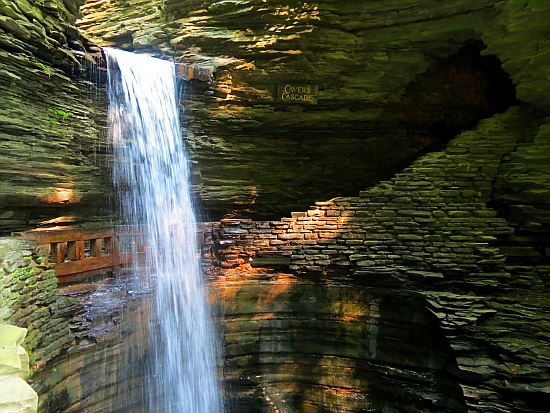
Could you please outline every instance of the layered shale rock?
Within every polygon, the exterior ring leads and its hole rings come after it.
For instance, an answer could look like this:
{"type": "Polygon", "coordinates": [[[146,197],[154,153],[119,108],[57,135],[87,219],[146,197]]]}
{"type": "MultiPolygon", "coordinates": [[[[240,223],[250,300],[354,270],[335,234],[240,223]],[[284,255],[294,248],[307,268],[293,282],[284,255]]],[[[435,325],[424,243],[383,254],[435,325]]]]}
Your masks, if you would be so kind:
{"type": "MultiPolygon", "coordinates": [[[[309,206],[312,202],[355,193],[394,173],[421,153],[439,146],[480,119],[517,102],[510,78],[519,88],[518,98],[540,111],[549,109],[544,96],[548,51],[543,24],[547,6],[542,2],[450,1],[445,6],[405,1],[341,5],[332,1],[310,4],[290,1],[279,6],[258,0],[231,2],[131,1],[88,1],[81,8],[77,27],[96,43],[147,53],[217,71],[214,83],[187,82],[183,105],[183,121],[194,163],[194,190],[203,207],[205,218],[236,217],[275,218],[309,206]],[[316,91],[305,100],[284,101],[279,90],[285,86],[309,86],[316,91]]],[[[74,2],[34,4],[23,0],[2,6],[5,53],[26,50],[27,63],[18,56],[5,55],[11,64],[30,65],[29,72],[5,69],[4,75],[14,92],[6,95],[9,119],[18,119],[18,130],[8,124],[4,137],[10,149],[3,164],[13,165],[15,158],[29,160],[38,177],[34,178],[18,165],[4,180],[4,192],[18,199],[6,201],[1,214],[4,231],[42,224],[63,215],[68,222],[105,213],[100,207],[109,202],[110,190],[102,131],[104,117],[102,95],[88,92],[76,78],[66,79],[74,53],[93,49],[71,26],[78,8],[74,2]],[[56,144],[46,148],[47,159],[35,165],[24,141],[38,150],[45,140],[56,144]],[[41,86],[36,103],[28,95],[18,96],[17,90],[28,90],[38,82],[41,86]],[[21,106],[34,109],[31,113],[12,110],[21,106]],[[14,135],[30,137],[18,143],[14,135]],[[12,75],[24,79],[19,84],[12,75]]]]}
{"type": "MultiPolygon", "coordinates": [[[[224,311],[219,320],[224,332],[226,384],[239,411],[401,411],[544,412],[549,404],[548,287],[550,280],[548,69],[549,48],[547,22],[550,5],[546,0],[353,1],[287,2],[277,4],[263,0],[208,1],[186,0],[90,0],[81,7],[77,28],[97,44],[137,51],[185,63],[182,78],[193,79],[192,64],[216,73],[212,84],[187,80],[182,101],[182,119],[193,160],[193,188],[208,217],[236,218],[214,223],[204,232],[203,261],[216,280],[213,300],[224,311]],[[249,265],[276,268],[257,274],[249,265]],[[277,219],[255,222],[245,217],[277,219]]],[[[0,232],[66,222],[105,220],[111,192],[104,135],[105,105],[93,57],[96,49],[72,26],[80,1],[0,1],[0,232]]],[[[2,318],[29,329],[26,345],[34,365],[42,367],[34,374],[43,412],[117,406],[119,370],[113,361],[139,347],[139,339],[125,349],[122,338],[135,330],[116,327],[123,318],[146,318],[146,311],[133,301],[134,291],[118,285],[120,295],[107,295],[115,287],[96,282],[58,288],[54,275],[27,246],[11,245],[2,261],[2,318]]],[[[127,364],[139,367],[142,352],[127,364]]],[[[125,383],[135,390],[138,376],[125,383]]],[[[122,395],[139,404],[134,393],[122,395]]]]}
{"type": "Polygon", "coordinates": [[[355,194],[408,164],[413,158],[474,125],[476,121],[515,103],[515,90],[507,75],[516,83],[525,83],[518,98],[546,109],[548,105],[538,93],[547,80],[541,64],[548,55],[541,18],[548,11],[542,2],[449,1],[444,5],[423,2],[395,1],[380,3],[320,1],[312,4],[294,1],[278,4],[257,0],[230,2],[186,2],[174,1],[88,2],[82,9],[83,17],[77,26],[99,44],[115,46],[217,69],[216,81],[210,85],[189,85],[190,92],[184,98],[184,123],[195,163],[195,190],[211,217],[277,217],[334,196],[355,194]],[[310,85],[316,92],[312,100],[284,101],[278,90],[286,85],[310,85]],[[500,63],[516,68],[505,74],[500,63]],[[507,43],[514,43],[514,48],[505,49],[507,43]]]}
{"type": "Polygon", "coordinates": [[[419,295],[373,288],[357,283],[309,280],[285,274],[261,273],[252,274],[236,272],[216,282],[213,289],[224,315],[224,373],[229,386],[228,399],[238,412],[266,411],[291,412],[435,411],[466,412],[461,389],[451,375],[457,368],[445,339],[435,331],[436,318],[422,306],[419,295]],[[266,406],[260,410],[253,409],[261,398],[266,406]]]}
{"type": "Polygon", "coordinates": [[[21,0],[0,2],[0,200],[0,232],[4,233],[18,229],[69,222],[82,222],[84,216],[92,218],[101,213],[100,207],[107,205],[111,192],[104,159],[101,154],[105,152],[104,126],[106,116],[103,96],[89,82],[94,61],[88,54],[86,41],[72,25],[77,7],[75,2],[50,1],[46,2],[21,0]]]}
{"type": "Polygon", "coordinates": [[[44,263],[44,257],[33,250],[33,245],[29,242],[7,238],[0,238],[0,286],[1,290],[0,299],[0,322],[5,322],[29,330],[23,345],[29,354],[31,367],[35,369],[65,351],[73,340],[70,326],[74,310],[73,303],[60,296],[57,286],[57,280],[52,269],[44,263]]]}

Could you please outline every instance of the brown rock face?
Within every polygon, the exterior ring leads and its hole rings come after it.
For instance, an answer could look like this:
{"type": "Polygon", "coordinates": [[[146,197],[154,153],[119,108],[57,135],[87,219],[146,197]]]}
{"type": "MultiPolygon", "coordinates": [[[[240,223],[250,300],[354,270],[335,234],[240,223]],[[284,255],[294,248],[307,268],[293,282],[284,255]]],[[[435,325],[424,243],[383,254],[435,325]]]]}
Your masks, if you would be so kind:
{"type": "MultiPolygon", "coordinates": [[[[88,2],[80,8],[77,27],[96,43],[143,52],[216,70],[215,82],[208,85],[196,81],[188,82],[182,104],[182,119],[194,164],[193,188],[206,220],[229,216],[273,219],[335,196],[352,195],[397,171],[419,155],[440,145],[462,130],[471,128],[476,121],[515,103],[515,91],[508,74],[519,88],[518,98],[540,111],[547,111],[548,103],[542,93],[545,78],[540,66],[548,55],[541,16],[545,8],[536,2],[523,9],[513,1],[495,5],[493,1],[450,1],[445,7],[402,1],[342,5],[329,0],[313,4],[290,1],[276,6],[259,0],[235,2],[142,1],[88,2]],[[312,86],[317,92],[311,100],[281,100],[277,90],[287,84],[293,87],[312,86]]],[[[3,232],[50,223],[103,220],[113,206],[103,132],[104,112],[103,94],[92,90],[81,70],[74,60],[75,52],[90,50],[85,39],[71,26],[78,11],[76,2],[50,2],[43,6],[25,2],[13,2],[3,7],[3,51],[7,65],[3,75],[5,107],[3,116],[19,126],[4,122],[4,175],[0,216],[3,232]],[[41,153],[46,159],[32,157],[48,141],[41,153]],[[24,60],[16,51],[28,51],[24,60]],[[34,88],[38,93],[25,94],[34,88]]]]}
{"type": "Polygon", "coordinates": [[[449,374],[457,368],[450,355],[450,350],[443,337],[433,333],[436,319],[417,302],[418,297],[393,291],[383,291],[351,283],[313,282],[283,274],[258,275],[229,276],[217,281],[213,290],[223,311],[224,365],[228,404],[238,412],[269,411],[293,412],[424,411],[466,412],[461,390],[449,374]],[[264,400],[265,406],[261,410],[259,400],[264,400]]]}
{"type": "MultiPolygon", "coordinates": [[[[452,376],[456,368],[449,345],[440,334],[434,333],[437,319],[421,305],[417,294],[375,289],[357,283],[313,282],[282,273],[232,273],[213,282],[210,301],[219,309],[218,323],[224,357],[222,366],[226,411],[244,413],[280,411],[285,412],[355,412],[365,410],[382,411],[392,409],[405,409],[410,412],[426,412],[435,411],[466,412],[460,388],[452,376]]],[[[34,374],[35,387],[41,394],[41,412],[107,410],[114,412],[140,412],[144,393],[144,360],[147,356],[147,320],[150,296],[142,291],[127,292],[129,280],[122,281],[110,279],[59,289],[63,294],[78,301],[78,316],[73,319],[72,331],[74,340],[69,350],[34,374]]]]}

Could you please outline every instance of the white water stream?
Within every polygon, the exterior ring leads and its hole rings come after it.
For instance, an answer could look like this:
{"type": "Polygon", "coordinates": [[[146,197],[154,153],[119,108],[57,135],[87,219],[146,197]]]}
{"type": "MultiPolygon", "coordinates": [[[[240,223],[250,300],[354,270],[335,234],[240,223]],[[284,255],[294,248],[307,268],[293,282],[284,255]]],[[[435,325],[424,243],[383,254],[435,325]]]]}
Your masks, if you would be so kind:
{"type": "Polygon", "coordinates": [[[146,267],[150,269],[150,282],[155,295],[148,322],[149,340],[146,382],[142,384],[147,391],[142,411],[148,413],[219,413],[224,410],[217,373],[217,350],[205,285],[201,274],[197,242],[197,229],[189,187],[189,161],[184,150],[178,111],[176,67],[171,62],[113,49],[105,48],[109,80],[109,131],[114,153],[113,179],[119,191],[123,217],[126,224],[146,226],[146,267]]]}

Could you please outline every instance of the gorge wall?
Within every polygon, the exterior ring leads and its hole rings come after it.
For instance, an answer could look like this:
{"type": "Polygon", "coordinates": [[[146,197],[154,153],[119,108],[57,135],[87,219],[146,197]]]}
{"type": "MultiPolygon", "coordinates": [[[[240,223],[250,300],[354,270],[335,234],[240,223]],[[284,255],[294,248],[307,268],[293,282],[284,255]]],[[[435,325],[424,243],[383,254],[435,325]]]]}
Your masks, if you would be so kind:
{"type": "Polygon", "coordinates": [[[0,119],[0,233],[7,234],[14,230],[86,221],[93,222],[96,215],[100,215],[99,207],[109,204],[109,181],[104,158],[100,160],[100,154],[105,152],[104,128],[105,122],[104,97],[91,84],[93,67],[91,54],[85,57],[83,52],[90,51],[88,43],[74,27],[74,15],[78,10],[76,2],[48,1],[1,1],[0,6],[0,84],[1,92],[0,119]]]}
{"type": "MultiPolygon", "coordinates": [[[[115,204],[109,178],[109,153],[105,140],[106,109],[98,45],[118,47],[167,58],[215,73],[210,84],[183,74],[182,119],[193,163],[193,188],[207,220],[226,219],[206,225],[203,257],[213,283],[213,300],[219,306],[224,338],[226,379],[243,411],[358,411],[544,412],[549,403],[549,338],[550,168],[548,2],[541,0],[423,1],[315,2],[131,0],[66,1],[0,0],[0,233],[53,225],[110,225],[115,204]],[[312,86],[315,104],[278,100],[279,85],[312,86]]],[[[97,280],[60,286],[29,245],[10,244],[1,269],[3,320],[30,329],[26,341],[42,411],[76,411],[114,402],[116,371],[100,362],[115,360],[124,350],[113,330],[125,305],[139,318],[144,312],[126,298],[92,308],[88,306],[91,294],[111,289],[97,280]]]]}
{"type": "Polygon", "coordinates": [[[258,0],[232,2],[124,1],[73,1],[31,2],[2,2],[3,95],[1,224],[4,232],[57,224],[110,221],[114,203],[108,173],[110,163],[105,137],[104,72],[94,64],[99,58],[97,45],[117,47],[171,59],[215,72],[214,82],[187,81],[182,102],[182,120],[193,161],[193,188],[207,221],[227,217],[275,219],[335,196],[353,195],[400,170],[421,154],[442,147],[451,137],[474,126],[477,121],[521,101],[533,109],[535,118],[543,118],[549,104],[546,96],[548,51],[545,18],[548,12],[545,1],[446,1],[444,6],[411,1],[353,2],[345,6],[332,1],[309,3],[291,1],[277,5],[258,0]],[[278,87],[287,84],[317,86],[316,104],[278,101],[278,87]]]}
{"type": "MultiPolygon", "coordinates": [[[[469,411],[540,411],[548,405],[549,354],[547,348],[549,303],[547,297],[550,272],[546,241],[516,230],[490,206],[492,186],[501,162],[529,132],[522,109],[513,108],[480,123],[473,131],[465,132],[450,142],[445,150],[424,156],[390,179],[360,193],[359,197],[339,197],[278,221],[264,222],[228,219],[214,226],[206,257],[230,274],[247,265],[287,268],[318,284],[336,280],[357,285],[362,289],[378,289],[379,295],[423,298],[421,306],[436,316],[438,328],[431,328],[444,336],[452,349],[456,365],[448,364],[445,369],[462,388],[469,411]]],[[[396,340],[405,342],[415,324],[402,315],[403,335],[396,340]]],[[[389,364],[403,368],[407,359],[395,351],[389,364]]],[[[530,136],[548,136],[548,129],[534,129],[530,136]]],[[[376,362],[376,358],[364,352],[358,358],[376,362]]],[[[385,310],[396,311],[400,304],[396,302],[385,310]]],[[[430,403],[430,397],[418,403],[430,403]]],[[[276,335],[272,340],[286,340],[276,335]]],[[[505,162],[500,168],[509,169],[505,162]]],[[[282,316],[275,312],[273,319],[282,316]]]]}
{"type": "Polygon", "coordinates": [[[208,220],[229,217],[275,219],[335,196],[353,195],[398,171],[421,153],[441,147],[460,131],[470,129],[477,121],[516,103],[516,98],[533,106],[533,110],[547,111],[549,103],[546,96],[548,51],[546,26],[547,6],[543,1],[447,1],[443,4],[403,0],[378,2],[290,1],[279,3],[258,0],[238,1],[169,1],[87,2],[76,26],[97,44],[118,47],[199,65],[217,70],[212,84],[191,83],[183,99],[183,121],[194,162],[194,187],[208,220]],[[286,84],[317,85],[316,104],[279,101],[277,88],[286,84]]]}

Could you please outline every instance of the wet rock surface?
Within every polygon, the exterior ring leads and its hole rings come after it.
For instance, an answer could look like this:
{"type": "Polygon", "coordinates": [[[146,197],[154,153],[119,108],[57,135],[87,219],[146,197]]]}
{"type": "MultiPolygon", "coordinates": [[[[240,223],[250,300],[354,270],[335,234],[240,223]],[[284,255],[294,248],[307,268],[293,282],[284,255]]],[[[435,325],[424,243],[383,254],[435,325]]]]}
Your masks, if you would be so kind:
{"type": "Polygon", "coordinates": [[[548,404],[548,379],[550,375],[547,350],[549,303],[547,298],[550,269],[547,253],[546,233],[543,226],[537,227],[540,231],[526,231],[525,227],[498,215],[492,206],[491,191],[495,176],[500,176],[500,166],[511,167],[505,160],[515,158],[517,144],[527,137],[539,137],[545,128],[535,128],[521,108],[512,108],[481,123],[473,130],[465,132],[450,142],[445,150],[424,156],[389,180],[361,193],[359,197],[339,197],[277,221],[265,222],[231,219],[213,225],[204,256],[223,270],[249,265],[287,268],[309,276],[313,282],[320,283],[327,279],[352,279],[366,288],[378,288],[389,294],[413,293],[421,295],[420,303],[437,318],[438,329],[452,348],[457,368],[451,375],[462,388],[468,412],[500,411],[543,412],[548,404]]]}
{"type": "MultiPolygon", "coordinates": [[[[549,404],[549,364],[549,170],[547,0],[415,2],[287,2],[277,5],[264,1],[88,1],[77,26],[97,44],[125,48],[216,70],[213,83],[185,82],[182,119],[193,160],[194,190],[207,218],[239,218],[212,224],[204,257],[214,278],[225,336],[227,385],[238,412],[384,410],[499,412],[545,412],[549,404]],[[317,85],[316,104],[278,101],[279,85],[317,85]],[[284,268],[286,276],[237,272],[247,264],[284,268]],[[244,216],[275,221],[251,221],[244,216]]],[[[80,3],[69,1],[0,1],[0,233],[46,225],[106,221],[113,206],[104,133],[106,116],[103,92],[97,88],[98,69],[89,58],[99,51],[73,28],[80,3]]],[[[101,299],[112,288],[95,282],[58,289],[53,273],[27,254],[11,253],[1,263],[2,298],[11,310],[0,315],[29,328],[26,344],[35,365],[35,381],[44,411],[116,405],[117,358],[134,357],[136,367],[144,353],[121,344],[123,335],[116,332],[125,306],[136,319],[147,316],[122,286],[118,298],[101,299]],[[28,273],[13,272],[31,266],[28,273]],[[57,365],[45,363],[55,356],[57,365]]],[[[130,379],[129,389],[140,388],[130,379]]]]}
{"type": "MultiPolygon", "coordinates": [[[[220,367],[223,377],[227,411],[245,413],[261,412],[336,411],[383,411],[399,409],[414,412],[466,412],[460,388],[452,374],[457,368],[450,348],[443,336],[433,332],[438,319],[423,306],[417,294],[372,289],[349,281],[314,282],[307,278],[269,271],[227,271],[212,281],[210,292],[220,333],[223,358],[220,367]]],[[[108,279],[94,280],[92,289],[87,283],[60,286],[60,293],[77,300],[81,310],[71,326],[75,341],[68,351],[33,375],[33,381],[41,396],[41,412],[61,411],[72,412],[105,409],[115,412],[141,411],[142,392],[147,391],[143,377],[143,358],[147,356],[147,309],[150,305],[147,291],[128,290],[131,279],[108,279]]]]}
{"type": "Polygon", "coordinates": [[[92,61],[98,50],[84,35],[98,45],[118,47],[174,60],[216,73],[211,84],[195,80],[186,82],[182,105],[182,120],[193,162],[193,189],[206,221],[226,217],[276,219],[332,197],[354,195],[403,168],[422,153],[439,148],[460,131],[473,127],[477,121],[516,103],[516,97],[541,113],[546,111],[544,62],[548,55],[543,26],[546,5],[534,0],[499,2],[451,1],[445,6],[396,0],[383,5],[352,3],[344,7],[332,1],[310,4],[295,2],[273,5],[257,0],[217,2],[141,1],[89,1],[78,10],[79,2],[10,2],[2,6],[2,80],[3,84],[2,173],[0,223],[3,233],[43,225],[108,221],[114,205],[104,131],[105,113],[104,92],[93,85],[100,79],[92,61]],[[279,88],[285,85],[316,87],[315,104],[280,101],[279,88]]]}
{"type": "Polygon", "coordinates": [[[96,67],[87,42],[72,25],[77,8],[76,2],[50,1],[46,2],[10,1],[0,3],[0,196],[0,233],[39,226],[82,222],[87,215],[92,223],[96,215],[109,215],[102,208],[109,204],[111,192],[104,154],[106,150],[104,131],[106,116],[103,94],[93,85],[96,67]]]}
{"type": "Polygon", "coordinates": [[[398,171],[422,153],[436,148],[461,131],[473,127],[478,120],[516,103],[513,83],[528,82],[517,98],[536,106],[543,99],[529,82],[542,86],[547,81],[535,65],[548,54],[538,13],[544,13],[545,7],[534,1],[522,6],[514,1],[497,7],[494,2],[450,1],[443,7],[431,3],[400,1],[367,4],[355,2],[343,6],[340,2],[324,1],[313,4],[291,1],[277,5],[257,0],[233,2],[183,2],[174,0],[161,2],[90,2],[83,7],[78,27],[99,44],[119,47],[216,69],[215,81],[211,85],[189,84],[183,100],[183,121],[194,163],[194,189],[208,221],[222,217],[275,219],[332,197],[353,195],[398,171]],[[316,105],[281,101],[278,90],[286,84],[317,86],[316,105]],[[516,70],[505,73],[500,66],[505,62],[516,70]],[[508,26],[515,28],[505,35],[499,31],[508,26]],[[505,49],[505,42],[514,42],[514,48],[505,49]],[[527,27],[532,24],[534,32],[527,36],[527,27]],[[529,50],[529,59],[521,54],[529,50]]]}
{"type": "Polygon", "coordinates": [[[225,378],[229,383],[228,399],[242,408],[253,401],[252,395],[264,399],[271,408],[260,411],[303,412],[321,412],[394,411],[427,412],[435,411],[466,412],[461,390],[451,375],[457,368],[445,339],[434,331],[434,317],[420,303],[418,296],[397,291],[373,289],[350,282],[329,280],[319,282],[284,274],[260,273],[229,274],[216,281],[213,291],[217,298],[215,302],[222,307],[225,378]]]}

